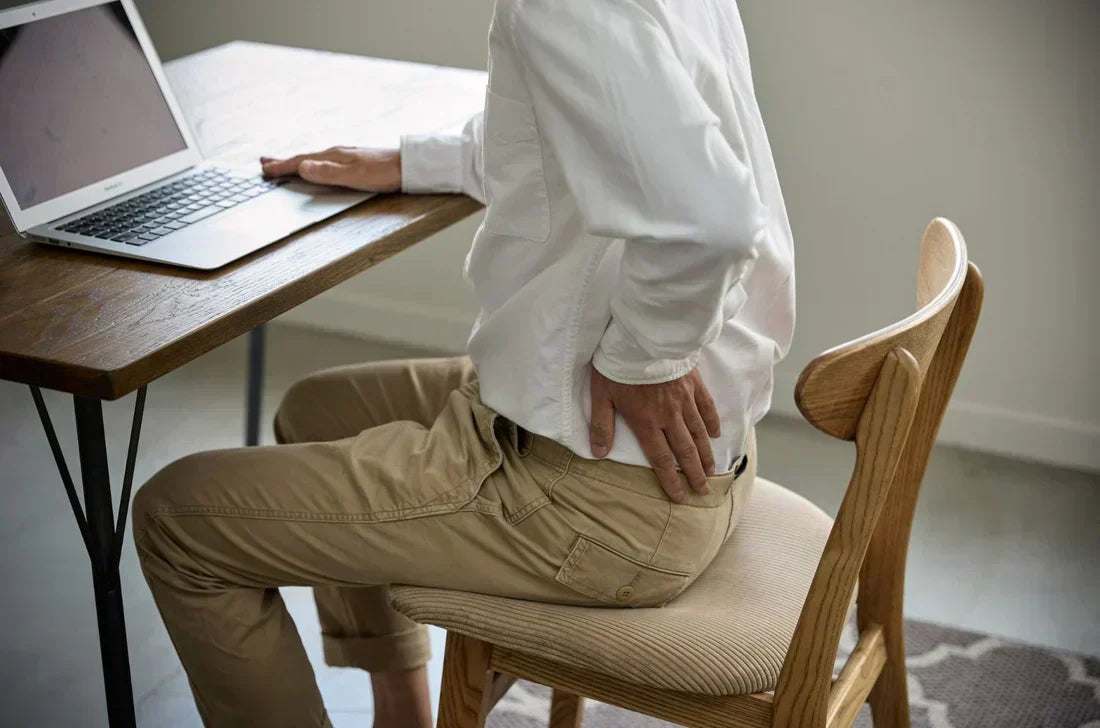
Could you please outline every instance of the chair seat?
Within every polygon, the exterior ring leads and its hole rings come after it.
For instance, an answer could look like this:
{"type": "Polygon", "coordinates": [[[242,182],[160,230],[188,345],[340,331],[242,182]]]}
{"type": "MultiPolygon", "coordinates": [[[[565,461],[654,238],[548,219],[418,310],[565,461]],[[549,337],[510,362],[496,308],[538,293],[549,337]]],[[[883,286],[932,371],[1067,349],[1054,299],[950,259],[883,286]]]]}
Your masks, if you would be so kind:
{"type": "Polygon", "coordinates": [[[737,529],[712,563],[687,590],[663,608],[631,609],[573,607],[429,588],[394,586],[391,597],[394,607],[417,622],[432,624],[506,648],[535,655],[574,667],[595,671],[640,685],[711,695],[734,695],[767,691],[775,688],[800,612],[832,524],[832,519],[809,501],[772,482],[759,478],[737,529]]]}

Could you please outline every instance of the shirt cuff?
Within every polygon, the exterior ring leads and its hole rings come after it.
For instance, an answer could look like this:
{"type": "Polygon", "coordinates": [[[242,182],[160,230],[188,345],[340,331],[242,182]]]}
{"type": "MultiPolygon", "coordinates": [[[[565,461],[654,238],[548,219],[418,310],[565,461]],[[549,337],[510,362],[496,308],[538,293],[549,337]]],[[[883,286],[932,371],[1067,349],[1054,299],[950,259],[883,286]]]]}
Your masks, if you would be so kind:
{"type": "Polygon", "coordinates": [[[455,135],[406,135],[401,138],[402,191],[411,194],[460,193],[463,189],[463,154],[462,137],[455,135]]]}
{"type": "Polygon", "coordinates": [[[681,378],[691,372],[698,363],[701,350],[696,350],[681,358],[653,358],[644,353],[613,319],[605,333],[593,357],[593,366],[605,377],[620,384],[635,385],[663,383],[681,378]]]}

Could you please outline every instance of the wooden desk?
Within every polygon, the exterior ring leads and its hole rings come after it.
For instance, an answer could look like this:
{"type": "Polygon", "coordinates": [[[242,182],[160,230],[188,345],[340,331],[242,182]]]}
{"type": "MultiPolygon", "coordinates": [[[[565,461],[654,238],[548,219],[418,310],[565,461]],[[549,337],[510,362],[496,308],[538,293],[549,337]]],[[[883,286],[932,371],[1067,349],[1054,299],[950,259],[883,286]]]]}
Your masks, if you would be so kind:
{"type": "MultiPolygon", "coordinates": [[[[118,568],[147,384],[198,356],[260,326],[276,316],[480,209],[476,202],[464,196],[393,196],[376,198],[214,272],[198,272],[33,244],[7,231],[0,239],[0,378],[30,384],[92,563],[110,725],[135,725],[118,568]],[[137,390],[138,396],[118,515],[112,507],[102,415],[102,400],[113,400],[137,390]],[[38,386],[73,394],[85,507],[80,505],[38,386]]],[[[205,156],[252,162],[260,156],[320,149],[334,144],[394,146],[401,133],[457,128],[483,105],[485,73],[247,43],[232,43],[172,62],[165,69],[205,156]]]]}

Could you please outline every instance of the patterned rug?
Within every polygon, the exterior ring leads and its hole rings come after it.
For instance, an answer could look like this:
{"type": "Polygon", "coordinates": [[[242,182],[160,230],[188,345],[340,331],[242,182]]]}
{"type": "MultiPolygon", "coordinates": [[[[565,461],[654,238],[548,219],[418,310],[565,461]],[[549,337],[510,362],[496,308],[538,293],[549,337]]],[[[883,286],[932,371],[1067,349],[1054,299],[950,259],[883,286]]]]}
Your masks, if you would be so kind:
{"type": "MultiPolygon", "coordinates": [[[[907,622],[907,662],[910,674],[909,687],[913,728],[1100,728],[1100,659],[1014,643],[1003,639],[911,620],[907,622]]],[[[550,689],[521,681],[502,700],[489,718],[488,728],[541,728],[547,725],[550,689]]],[[[588,700],[583,728],[668,728],[671,724],[588,700]]],[[[840,649],[844,655],[855,645],[855,630],[849,625],[840,649]]],[[[866,705],[855,726],[871,728],[870,712],[866,705]]]]}

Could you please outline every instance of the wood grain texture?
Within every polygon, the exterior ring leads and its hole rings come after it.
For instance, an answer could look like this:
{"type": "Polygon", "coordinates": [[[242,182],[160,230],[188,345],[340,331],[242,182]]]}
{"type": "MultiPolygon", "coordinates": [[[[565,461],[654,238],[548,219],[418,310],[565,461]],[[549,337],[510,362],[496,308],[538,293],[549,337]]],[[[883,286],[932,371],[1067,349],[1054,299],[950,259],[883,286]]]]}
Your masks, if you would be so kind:
{"type": "Polygon", "coordinates": [[[895,475],[890,497],[881,515],[862,567],[858,604],[858,626],[864,631],[871,625],[882,625],[888,661],[870,697],[876,726],[909,726],[909,716],[903,621],[904,586],[909,539],[921,484],[938,431],[971,342],[981,310],[984,290],[980,271],[970,262],[965,282],[923,382],[920,401],[904,454],[895,475]]]}
{"type": "Polygon", "coordinates": [[[484,704],[485,706],[484,711],[487,715],[495,706],[508,692],[518,679],[513,676],[493,672],[491,675],[491,681],[484,704]]]}
{"type": "Polygon", "coordinates": [[[448,632],[446,642],[444,668],[437,728],[483,728],[486,718],[491,707],[493,675],[489,668],[493,648],[485,642],[454,632],[448,632]]]}
{"type": "Polygon", "coordinates": [[[856,466],[810,588],[776,688],[774,725],[786,728],[822,728],[826,726],[832,671],[856,582],[880,513],[885,505],[915,414],[920,388],[920,373],[916,359],[903,348],[892,351],[886,356],[859,422],[856,437],[856,466]]]}
{"type": "MultiPolygon", "coordinates": [[[[214,272],[193,271],[35,244],[10,233],[0,238],[0,378],[106,399],[116,399],[282,313],[480,209],[480,205],[466,196],[392,196],[378,197],[214,272]]],[[[261,154],[281,154],[341,144],[395,146],[401,133],[455,129],[483,104],[484,73],[247,43],[232,43],[170,63],[166,71],[205,156],[251,163],[261,154]]]]}
{"type": "Polygon", "coordinates": [[[805,368],[796,392],[801,411],[817,427],[839,438],[856,440],[856,467],[808,596],[776,690],[775,725],[803,726],[850,725],[859,706],[835,703],[837,685],[829,686],[840,630],[848,614],[849,598],[859,576],[859,624],[862,639],[880,631],[884,647],[878,679],[867,685],[877,726],[909,726],[902,620],[904,574],[909,536],[921,479],[981,310],[981,277],[967,256],[964,238],[954,224],[939,218],[930,225],[922,241],[918,283],[918,311],[903,321],[821,355],[805,368]],[[894,395],[883,396],[884,376],[893,381],[894,395]],[[865,378],[876,371],[873,386],[864,398],[865,378]],[[893,345],[883,364],[882,349],[893,345]],[[915,347],[916,356],[901,344],[915,347]],[[854,428],[850,418],[858,412],[854,428]]]}
{"type": "Polygon", "coordinates": [[[869,625],[862,633],[858,643],[831,688],[826,723],[830,728],[837,727],[846,728],[852,724],[877,680],[886,662],[886,649],[881,626],[869,625]]]}
{"type": "Polygon", "coordinates": [[[772,702],[771,695],[705,696],[640,686],[601,673],[577,669],[527,654],[496,647],[493,651],[491,666],[493,670],[523,678],[566,692],[584,696],[691,728],[760,728],[771,725],[772,702]]]}
{"type": "Polygon", "coordinates": [[[552,693],[549,724],[549,728],[581,728],[584,710],[584,698],[562,690],[554,689],[552,693]]]}
{"type": "Polygon", "coordinates": [[[796,385],[795,402],[807,420],[826,433],[845,440],[852,440],[861,415],[875,381],[883,358],[893,349],[904,348],[915,357],[922,373],[927,370],[951,311],[966,276],[967,262],[965,243],[957,227],[950,221],[940,218],[930,224],[922,241],[921,263],[918,287],[920,308],[909,317],[858,339],[827,351],[817,357],[804,368],[796,385]]]}

